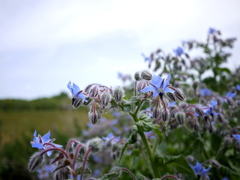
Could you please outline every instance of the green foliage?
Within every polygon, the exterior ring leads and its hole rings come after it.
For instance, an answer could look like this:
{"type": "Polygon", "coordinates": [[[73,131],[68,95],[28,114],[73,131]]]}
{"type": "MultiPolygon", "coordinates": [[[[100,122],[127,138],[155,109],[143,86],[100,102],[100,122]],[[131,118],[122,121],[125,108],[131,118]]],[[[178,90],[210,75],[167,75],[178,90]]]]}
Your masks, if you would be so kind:
{"type": "Polygon", "coordinates": [[[40,110],[53,110],[68,109],[70,108],[69,103],[70,105],[70,100],[67,94],[63,92],[58,95],[50,98],[41,98],[29,101],[25,100],[9,99],[0,100],[0,111],[5,111],[3,112],[10,111],[21,111],[40,110]]]}

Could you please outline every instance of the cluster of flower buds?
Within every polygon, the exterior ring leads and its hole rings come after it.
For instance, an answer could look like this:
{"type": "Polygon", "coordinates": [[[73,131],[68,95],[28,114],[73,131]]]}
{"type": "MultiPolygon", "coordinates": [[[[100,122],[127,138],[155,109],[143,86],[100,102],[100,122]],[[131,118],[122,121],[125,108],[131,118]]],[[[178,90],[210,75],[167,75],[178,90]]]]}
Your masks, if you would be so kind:
{"type": "Polygon", "coordinates": [[[110,108],[110,104],[113,99],[117,104],[121,102],[124,95],[124,90],[120,87],[115,88],[117,89],[112,90],[112,89],[102,85],[98,84],[92,84],[88,85],[85,89],[81,91],[79,87],[75,84],[73,82],[72,86],[70,81],[67,86],[71,92],[72,94],[72,105],[75,109],[81,105],[88,105],[90,109],[89,113],[88,114],[89,119],[92,124],[96,124],[99,119],[101,118],[102,112],[106,109],[110,108]]]}
{"type": "Polygon", "coordinates": [[[149,98],[150,102],[150,109],[152,113],[152,117],[157,121],[161,121],[165,122],[169,120],[170,116],[170,114],[168,106],[168,100],[174,101],[174,102],[178,100],[183,101],[185,98],[185,96],[181,89],[173,87],[173,86],[169,84],[171,77],[170,73],[167,78],[168,79],[164,79],[160,76],[152,75],[149,71],[145,70],[144,71],[135,73],[136,85],[135,89],[136,88],[137,92],[142,93],[143,97],[145,98],[149,98]],[[165,93],[166,94],[168,99],[164,97],[165,93]]]}
{"type": "Polygon", "coordinates": [[[63,146],[52,143],[53,140],[49,139],[50,137],[50,132],[49,132],[41,138],[40,134],[37,138],[37,134],[35,130],[34,135],[33,141],[31,143],[33,147],[42,150],[34,153],[30,159],[28,166],[29,171],[34,171],[40,166],[44,163],[44,159],[46,154],[51,155],[53,151],[58,152],[57,156],[52,160],[51,164],[55,164],[55,170],[53,170],[54,174],[54,179],[56,180],[65,179],[69,179],[70,176],[76,177],[80,174],[83,176],[86,163],[90,154],[93,153],[97,153],[101,151],[103,146],[103,140],[97,137],[90,140],[85,144],[73,139],[69,140],[65,149],[60,148],[63,146]],[[82,165],[81,170],[81,174],[77,168],[76,170],[76,165],[81,162],[82,165]]]}

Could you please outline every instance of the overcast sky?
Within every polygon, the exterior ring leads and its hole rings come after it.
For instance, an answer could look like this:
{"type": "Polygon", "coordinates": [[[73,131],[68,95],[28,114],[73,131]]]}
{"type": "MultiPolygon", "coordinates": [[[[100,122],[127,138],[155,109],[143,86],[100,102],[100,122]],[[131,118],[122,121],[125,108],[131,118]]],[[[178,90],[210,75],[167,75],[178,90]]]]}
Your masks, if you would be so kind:
{"type": "Polygon", "coordinates": [[[141,53],[149,54],[159,48],[167,52],[171,52],[185,40],[195,39],[201,41],[205,40],[209,27],[221,30],[223,37],[237,37],[238,40],[233,51],[233,56],[230,60],[229,67],[240,64],[240,17],[240,0],[195,0],[150,0],[146,1],[134,0],[90,0],[86,1],[80,0],[39,0],[0,0],[0,80],[1,84],[0,93],[0,99],[7,98],[21,98],[30,99],[55,95],[62,91],[69,92],[66,86],[69,80],[79,85],[82,90],[90,83],[99,83],[114,87],[123,83],[117,78],[117,72],[133,74],[137,71],[146,69],[147,65],[142,58],[141,53]]]}

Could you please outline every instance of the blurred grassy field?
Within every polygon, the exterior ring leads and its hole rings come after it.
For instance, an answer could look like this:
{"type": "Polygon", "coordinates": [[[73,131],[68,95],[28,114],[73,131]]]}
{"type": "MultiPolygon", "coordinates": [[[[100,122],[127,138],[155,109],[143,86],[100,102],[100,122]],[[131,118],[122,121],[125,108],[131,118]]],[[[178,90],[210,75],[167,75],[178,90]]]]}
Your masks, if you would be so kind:
{"type": "Polygon", "coordinates": [[[81,127],[85,127],[85,126],[88,121],[87,113],[86,109],[75,109],[71,110],[60,110],[38,111],[4,112],[0,112],[0,120],[1,124],[0,128],[1,140],[1,145],[19,139],[20,140],[23,134],[27,136],[32,135],[34,130],[43,135],[49,131],[57,130],[69,137],[76,135],[76,127],[75,129],[76,124],[81,127]]]}

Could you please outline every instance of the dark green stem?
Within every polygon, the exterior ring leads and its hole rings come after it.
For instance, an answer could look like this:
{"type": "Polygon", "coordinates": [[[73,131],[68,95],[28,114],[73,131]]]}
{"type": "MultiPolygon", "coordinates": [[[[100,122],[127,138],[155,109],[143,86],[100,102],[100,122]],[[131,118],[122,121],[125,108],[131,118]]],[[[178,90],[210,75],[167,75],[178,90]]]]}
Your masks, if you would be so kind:
{"type": "MultiPolygon", "coordinates": [[[[145,135],[141,127],[137,126],[138,130],[138,132],[140,135],[147,152],[151,165],[153,173],[154,178],[159,177],[159,173],[157,169],[157,165],[155,165],[154,160],[154,155],[151,150],[145,135]]],[[[130,114],[133,118],[135,122],[139,122],[138,113],[144,101],[143,99],[140,103],[140,104],[136,109],[134,113],[130,113],[130,114]]]]}

